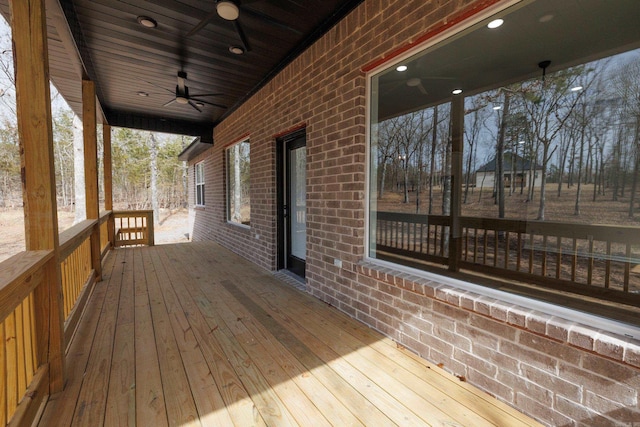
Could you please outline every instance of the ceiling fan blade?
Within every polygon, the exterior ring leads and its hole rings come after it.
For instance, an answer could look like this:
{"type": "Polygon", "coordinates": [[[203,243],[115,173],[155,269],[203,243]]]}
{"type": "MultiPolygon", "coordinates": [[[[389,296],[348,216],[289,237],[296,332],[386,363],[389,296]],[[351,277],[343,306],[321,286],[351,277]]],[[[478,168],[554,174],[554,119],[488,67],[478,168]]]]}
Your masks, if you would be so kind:
{"type": "Polygon", "coordinates": [[[212,96],[220,96],[225,95],[222,93],[211,93],[207,94],[191,94],[191,97],[195,97],[212,96]]]}
{"type": "Polygon", "coordinates": [[[229,107],[220,104],[214,103],[207,101],[191,97],[190,99],[197,102],[209,105],[223,109],[227,109],[229,107]]]}
{"type": "Polygon", "coordinates": [[[169,106],[170,105],[174,103],[175,102],[177,101],[174,99],[172,99],[172,100],[164,104],[163,103],[163,107],[169,106]]]}
{"type": "Polygon", "coordinates": [[[218,13],[216,9],[215,9],[211,12],[201,21],[185,35],[187,36],[185,37],[189,37],[193,35],[198,32],[207,25],[214,19],[218,16],[218,13]]]}
{"type": "Polygon", "coordinates": [[[297,29],[296,29],[285,23],[263,13],[252,9],[243,7],[242,11],[249,15],[251,15],[268,23],[275,27],[294,33],[298,35],[302,35],[303,33],[297,29]]]}
{"type": "Polygon", "coordinates": [[[246,52],[247,52],[251,51],[251,47],[239,21],[240,20],[234,20],[233,23],[241,41],[246,52]]]}
{"type": "Polygon", "coordinates": [[[189,99],[188,104],[191,106],[199,112],[203,112],[202,111],[195,103],[190,100],[189,99]]]}

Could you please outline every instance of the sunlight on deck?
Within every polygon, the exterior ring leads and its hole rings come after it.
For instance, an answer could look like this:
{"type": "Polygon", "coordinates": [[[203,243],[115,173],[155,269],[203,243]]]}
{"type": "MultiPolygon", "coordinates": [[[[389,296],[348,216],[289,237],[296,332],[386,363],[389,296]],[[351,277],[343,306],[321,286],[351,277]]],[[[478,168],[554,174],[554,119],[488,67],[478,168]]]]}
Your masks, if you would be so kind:
{"type": "Polygon", "coordinates": [[[68,354],[69,381],[64,392],[51,399],[39,425],[74,426],[114,425],[174,425],[185,426],[234,425],[338,425],[532,426],[540,425],[492,397],[401,348],[397,344],[324,303],[275,279],[272,275],[215,244],[210,242],[114,250],[105,263],[104,281],[97,284],[68,354]]]}

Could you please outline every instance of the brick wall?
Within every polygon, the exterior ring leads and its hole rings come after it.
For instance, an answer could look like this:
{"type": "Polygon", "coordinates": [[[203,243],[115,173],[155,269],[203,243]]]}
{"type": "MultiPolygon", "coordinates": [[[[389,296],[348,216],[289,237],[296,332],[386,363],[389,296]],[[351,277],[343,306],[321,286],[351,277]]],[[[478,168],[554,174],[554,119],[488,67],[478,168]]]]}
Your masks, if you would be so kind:
{"type": "Polygon", "coordinates": [[[364,265],[366,154],[366,82],[362,67],[408,44],[463,13],[495,1],[367,0],[213,130],[215,145],[190,163],[205,160],[206,207],[193,210],[193,240],[213,239],[267,269],[276,269],[277,224],[276,207],[275,135],[305,123],[307,135],[307,289],[313,295],[368,324],[479,387],[549,425],[589,425],[640,422],[637,391],[640,387],[640,346],[634,342],[548,316],[465,293],[390,270],[384,273],[364,265]],[[251,143],[251,229],[226,223],[224,148],[248,135],[251,143]],[[334,259],[342,260],[342,268],[334,267],[334,259]]]}

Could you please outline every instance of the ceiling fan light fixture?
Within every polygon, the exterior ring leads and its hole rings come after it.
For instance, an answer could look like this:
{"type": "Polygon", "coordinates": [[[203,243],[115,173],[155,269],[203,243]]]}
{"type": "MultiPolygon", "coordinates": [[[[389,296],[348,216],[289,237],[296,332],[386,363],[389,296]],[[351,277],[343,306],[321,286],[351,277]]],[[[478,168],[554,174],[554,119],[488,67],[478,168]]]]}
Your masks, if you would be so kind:
{"type": "Polygon", "coordinates": [[[239,46],[230,46],[229,49],[230,52],[237,55],[241,55],[245,53],[245,49],[239,46]]]}
{"type": "Polygon", "coordinates": [[[408,81],[407,79],[406,85],[409,87],[418,87],[421,83],[421,79],[416,77],[412,78],[411,77],[408,81]]]}
{"type": "Polygon", "coordinates": [[[488,23],[487,27],[490,29],[494,29],[499,27],[503,25],[504,21],[503,19],[497,18],[499,19],[495,19],[488,23]]]}
{"type": "Polygon", "coordinates": [[[185,97],[181,96],[177,96],[175,99],[175,101],[179,104],[183,104],[183,105],[188,103],[188,99],[185,97]]]}
{"type": "Polygon", "coordinates": [[[138,16],[137,18],[137,22],[141,25],[147,28],[155,28],[157,27],[157,23],[154,19],[147,16],[138,16]]]}
{"type": "Polygon", "coordinates": [[[218,15],[222,18],[226,20],[233,21],[239,18],[239,9],[237,5],[231,1],[227,0],[217,2],[216,8],[218,15]]]}

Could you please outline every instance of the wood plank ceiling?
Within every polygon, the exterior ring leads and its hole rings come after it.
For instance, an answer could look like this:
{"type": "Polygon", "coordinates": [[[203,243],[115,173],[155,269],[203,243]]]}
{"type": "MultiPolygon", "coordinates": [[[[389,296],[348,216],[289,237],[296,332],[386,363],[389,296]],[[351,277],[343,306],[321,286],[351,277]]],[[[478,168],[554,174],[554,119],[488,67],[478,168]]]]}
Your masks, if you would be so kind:
{"type": "MultiPolygon", "coordinates": [[[[219,0],[47,0],[51,79],[76,113],[80,113],[80,77],[89,78],[96,83],[97,96],[106,119],[110,125],[195,135],[211,141],[213,126],[224,118],[301,52],[359,4],[363,0],[233,0],[240,12],[236,21],[222,19],[215,10],[219,0]],[[187,72],[186,85],[193,100],[186,104],[175,102],[165,105],[175,98],[178,72],[187,72]],[[154,29],[139,24],[139,17],[149,17],[158,24],[154,29]],[[229,51],[232,46],[242,48],[245,53],[238,55],[229,51]],[[208,17],[207,23],[194,33],[194,28],[208,17]],[[193,94],[217,94],[197,97],[193,94]]],[[[9,20],[9,0],[0,0],[0,11],[9,20]]]]}

